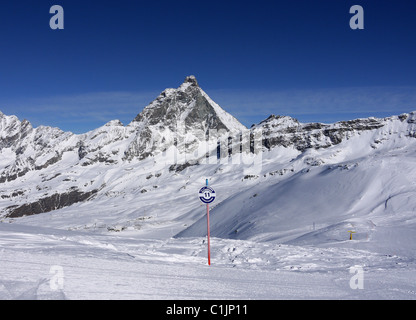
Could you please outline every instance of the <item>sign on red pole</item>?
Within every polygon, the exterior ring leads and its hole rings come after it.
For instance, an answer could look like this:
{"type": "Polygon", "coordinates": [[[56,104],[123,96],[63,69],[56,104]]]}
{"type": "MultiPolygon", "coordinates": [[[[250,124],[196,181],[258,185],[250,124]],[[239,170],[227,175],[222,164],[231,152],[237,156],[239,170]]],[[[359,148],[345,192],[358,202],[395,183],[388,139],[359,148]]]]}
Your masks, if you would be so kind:
{"type": "Polygon", "coordinates": [[[208,248],[208,265],[210,265],[210,232],[209,211],[209,203],[212,203],[215,199],[216,195],[215,190],[208,186],[208,179],[206,179],[206,186],[201,188],[199,191],[199,197],[202,202],[206,204],[207,218],[207,228],[208,248]]]}

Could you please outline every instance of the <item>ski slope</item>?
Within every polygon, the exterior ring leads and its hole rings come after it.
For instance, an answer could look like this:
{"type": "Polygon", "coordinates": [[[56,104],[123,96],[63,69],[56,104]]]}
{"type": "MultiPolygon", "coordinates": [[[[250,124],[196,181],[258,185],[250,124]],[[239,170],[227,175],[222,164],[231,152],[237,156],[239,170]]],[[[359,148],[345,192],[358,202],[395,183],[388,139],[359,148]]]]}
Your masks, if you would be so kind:
{"type": "Polygon", "coordinates": [[[156,240],[137,239],[129,235],[113,236],[2,223],[0,227],[1,260],[0,299],[195,299],[232,300],[247,299],[414,299],[416,294],[415,287],[415,265],[413,259],[404,259],[398,256],[387,256],[362,250],[306,247],[214,238],[212,242],[212,266],[206,264],[206,245],[203,238],[156,240]],[[363,266],[364,289],[352,289],[350,283],[353,276],[349,268],[356,265],[363,266]],[[56,279],[58,275],[62,277],[62,281],[56,279]]]}

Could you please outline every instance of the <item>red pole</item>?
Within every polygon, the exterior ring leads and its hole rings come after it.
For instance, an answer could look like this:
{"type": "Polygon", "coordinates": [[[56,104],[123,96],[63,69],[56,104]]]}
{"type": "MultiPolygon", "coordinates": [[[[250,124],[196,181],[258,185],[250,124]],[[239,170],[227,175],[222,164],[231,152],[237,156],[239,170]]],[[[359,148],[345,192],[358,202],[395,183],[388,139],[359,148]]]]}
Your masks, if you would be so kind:
{"type": "Polygon", "coordinates": [[[207,229],[208,245],[208,265],[210,265],[210,230],[209,213],[209,204],[206,204],[207,212],[207,229]]]}
{"type": "MultiPolygon", "coordinates": [[[[209,203],[206,204],[207,212],[207,230],[208,248],[208,265],[210,265],[210,230],[209,213],[209,203]]],[[[208,183],[208,179],[206,179],[206,185],[208,188],[209,181],[208,183]]]]}

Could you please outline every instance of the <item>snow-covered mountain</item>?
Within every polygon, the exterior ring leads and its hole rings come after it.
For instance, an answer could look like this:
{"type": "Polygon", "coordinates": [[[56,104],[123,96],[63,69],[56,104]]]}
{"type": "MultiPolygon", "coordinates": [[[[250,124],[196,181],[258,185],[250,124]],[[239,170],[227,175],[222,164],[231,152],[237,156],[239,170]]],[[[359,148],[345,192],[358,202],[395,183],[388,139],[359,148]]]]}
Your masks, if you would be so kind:
{"type": "Polygon", "coordinates": [[[34,129],[27,120],[21,121],[14,116],[7,116],[0,112],[0,150],[1,154],[0,171],[0,181],[3,185],[1,197],[8,204],[3,214],[14,217],[45,212],[64,207],[76,202],[83,201],[95,194],[105,186],[105,182],[99,184],[84,178],[87,171],[92,178],[98,174],[97,169],[101,164],[105,164],[105,170],[111,171],[123,164],[136,163],[147,158],[161,156],[163,163],[171,165],[173,169],[180,170],[211,153],[216,152],[217,140],[224,136],[231,136],[247,130],[243,125],[217,105],[199,86],[194,76],[189,76],[179,88],[165,90],[136,117],[132,122],[125,126],[118,120],[111,121],[99,128],[84,134],[77,135],[54,128],[42,126],[34,129]]]}
{"type": "Polygon", "coordinates": [[[411,195],[414,184],[401,179],[412,175],[413,147],[416,142],[416,112],[381,119],[373,118],[344,121],[333,124],[311,123],[303,124],[290,117],[273,115],[249,129],[245,127],[213,101],[199,86],[195,77],[190,76],[176,89],[166,89],[125,127],[119,120],[114,120],[95,130],[79,135],[44,126],[33,128],[28,121],[0,113],[0,209],[2,218],[15,218],[49,212],[54,217],[59,213],[56,225],[65,228],[89,228],[99,225],[108,230],[132,228],[143,229],[164,226],[183,235],[204,235],[203,219],[197,221],[199,203],[194,194],[207,177],[221,191],[213,209],[214,236],[246,239],[279,239],[288,231],[279,229],[279,221],[290,218],[310,205],[314,212],[309,220],[300,215],[305,228],[337,212],[333,221],[339,222],[358,213],[369,214],[399,194],[411,195]],[[173,204],[178,201],[181,208],[172,213],[173,204]],[[94,214],[97,210],[106,214],[98,217],[94,214]],[[398,169],[392,157],[401,163],[398,169]],[[392,177],[399,184],[391,186],[392,177]],[[380,162],[388,168],[380,170],[380,162]],[[368,187],[378,183],[378,189],[368,187]],[[76,217],[65,212],[77,212],[76,217]],[[390,185],[389,190],[380,187],[390,185]],[[273,230],[279,230],[279,237],[273,230]],[[299,201],[299,197],[309,201],[299,201]]]}
{"type": "MultiPolygon", "coordinates": [[[[258,288],[256,297],[294,297],[289,290],[276,292],[282,270],[306,271],[307,275],[293,278],[292,284],[305,291],[308,280],[326,284],[322,296],[345,296],[344,288],[338,285],[343,278],[349,291],[347,267],[358,264],[372,271],[365,276],[373,280],[373,288],[379,276],[392,281],[390,288],[379,282],[373,291],[366,291],[362,297],[383,297],[387,294],[407,298],[414,295],[416,220],[416,112],[383,118],[369,118],[333,123],[302,123],[291,117],[273,115],[248,129],[214,102],[199,86],[194,76],[190,76],[176,89],[166,89],[126,126],[114,119],[98,129],[79,135],[44,126],[35,128],[27,121],[0,113],[0,220],[1,224],[0,251],[6,258],[6,275],[10,282],[17,267],[24,273],[27,261],[50,260],[56,265],[56,253],[71,259],[59,262],[73,271],[79,263],[86,264],[106,281],[108,272],[101,266],[108,263],[115,271],[121,266],[127,270],[138,267],[147,270],[147,263],[152,263],[152,279],[162,277],[168,271],[163,265],[178,266],[175,274],[194,272],[194,264],[205,263],[206,220],[205,208],[196,195],[207,179],[216,192],[216,201],[210,205],[211,234],[214,238],[212,253],[214,264],[222,268],[210,297],[215,296],[225,283],[242,288],[256,286],[256,281],[247,286],[245,275],[236,278],[231,268],[242,268],[248,277],[260,276],[264,283],[278,283],[274,286],[258,288]],[[395,269],[398,279],[386,272],[395,269]],[[333,282],[336,278],[336,288],[328,289],[333,282]],[[349,240],[351,230],[353,241],[349,240]]],[[[80,290],[99,292],[106,286],[86,288],[84,284],[90,275],[80,271],[84,278],[72,279],[75,289],[69,289],[71,297],[85,297],[80,290]]],[[[181,288],[181,297],[188,297],[189,286],[175,282],[171,289],[181,288]]],[[[0,297],[13,292],[0,280],[0,297]]],[[[162,280],[163,286],[155,291],[156,297],[165,291],[165,284],[162,280]]],[[[252,297],[252,291],[243,290],[241,297],[252,297]]],[[[197,287],[202,278],[198,278],[188,281],[197,287]]],[[[232,294],[223,292],[221,297],[230,298],[232,294]]],[[[117,282],[120,273],[111,275],[117,282]]]]}

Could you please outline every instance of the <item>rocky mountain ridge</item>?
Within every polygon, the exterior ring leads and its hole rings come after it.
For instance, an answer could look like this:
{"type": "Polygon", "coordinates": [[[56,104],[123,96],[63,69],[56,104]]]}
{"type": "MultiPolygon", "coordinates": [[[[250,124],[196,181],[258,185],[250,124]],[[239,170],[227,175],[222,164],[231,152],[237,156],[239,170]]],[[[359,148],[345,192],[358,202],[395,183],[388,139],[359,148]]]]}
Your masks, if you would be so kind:
{"type": "MultiPolygon", "coordinates": [[[[381,119],[371,118],[338,122],[334,124],[311,123],[303,124],[291,117],[273,115],[249,129],[244,126],[214,102],[199,86],[195,77],[189,76],[179,88],[165,90],[126,126],[114,119],[101,127],[86,133],[78,135],[55,128],[42,126],[35,128],[26,120],[20,121],[16,116],[7,116],[0,112],[0,216],[15,217],[52,211],[105,194],[112,194],[116,188],[109,179],[123,179],[123,175],[134,167],[144,167],[149,164],[161,166],[159,171],[167,170],[177,174],[188,168],[199,164],[208,157],[214,158],[215,163],[239,153],[260,154],[278,149],[299,157],[311,150],[327,149],[365,133],[370,133],[375,137],[371,143],[371,148],[375,149],[393,136],[397,138],[403,137],[414,138],[416,130],[416,112],[381,119]]],[[[312,165],[320,165],[320,160],[309,156],[305,158],[312,165]]],[[[147,173],[146,177],[155,175],[147,173]]]]}

